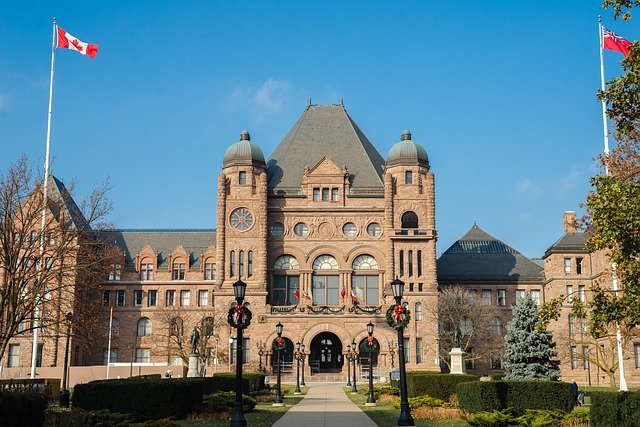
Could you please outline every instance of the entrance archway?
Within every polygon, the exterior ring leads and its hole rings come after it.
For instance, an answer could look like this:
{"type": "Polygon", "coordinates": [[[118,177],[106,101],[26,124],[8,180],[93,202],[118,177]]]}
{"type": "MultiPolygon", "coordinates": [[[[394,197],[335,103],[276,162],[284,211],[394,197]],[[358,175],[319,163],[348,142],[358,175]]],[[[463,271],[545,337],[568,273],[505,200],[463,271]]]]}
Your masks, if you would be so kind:
{"type": "MultiPolygon", "coordinates": [[[[286,337],[282,337],[284,341],[285,345],[285,349],[281,350],[280,355],[282,365],[281,366],[282,372],[288,373],[292,371],[293,361],[294,347],[293,343],[290,339],[286,337]]],[[[272,350],[271,359],[271,365],[274,373],[277,369],[277,352],[272,350]]]]}
{"type": "MultiPolygon", "coordinates": [[[[368,366],[369,362],[369,352],[367,351],[365,346],[367,342],[368,338],[363,338],[358,345],[358,351],[361,364],[368,366]]],[[[372,354],[373,364],[375,368],[378,364],[378,359],[379,351],[372,354]]],[[[374,343],[380,350],[380,345],[377,339],[373,337],[374,343]]]]}
{"type": "Polygon", "coordinates": [[[311,342],[311,348],[309,362],[312,372],[326,373],[327,372],[340,372],[344,363],[342,353],[342,344],[338,336],[330,332],[322,332],[315,336],[311,342]]]}

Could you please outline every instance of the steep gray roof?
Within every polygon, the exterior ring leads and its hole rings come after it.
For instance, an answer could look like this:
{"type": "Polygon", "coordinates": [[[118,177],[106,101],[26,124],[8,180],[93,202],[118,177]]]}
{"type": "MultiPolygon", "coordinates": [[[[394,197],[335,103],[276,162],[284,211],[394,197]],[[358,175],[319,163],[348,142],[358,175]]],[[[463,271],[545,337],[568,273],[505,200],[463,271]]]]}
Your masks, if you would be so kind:
{"type": "Polygon", "coordinates": [[[116,244],[125,255],[125,267],[132,269],[135,265],[135,256],[148,244],[158,255],[158,267],[168,267],[168,258],[171,253],[180,244],[184,247],[185,251],[190,254],[190,268],[200,267],[201,254],[205,252],[209,246],[215,245],[215,231],[210,229],[197,230],[193,229],[158,229],[156,230],[126,230],[104,231],[102,235],[106,242],[116,244]]]}
{"type": "Polygon", "coordinates": [[[385,160],[350,117],[342,105],[321,106],[317,105],[309,105],[301,117],[274,151],[267,163],[269,188],[279,194],[300,194],[304,165],[312,167],[325,156],[329,157],[340,167],[347,165],[353,193],[383,190],[383,175],[385,160]]]}
{"type": "Polygon", "coordinates": [[[571,233],[566,233],[546,250],[543,258],[545,258],[552,253],[589,253],[585,246],[586,244],[586,235],[581,232],[569,232],[571,233]]]}
{"type": "Polygon", "coordinates": [[[49,208],[56,220],[59,221],[62,214],[66,218],[71,220],[75,228],[79,230],[90,229],[90,225],[86,219],[62,181],[58,180],[55,176],[51,175],[48,187],[49,189],[48,202],[49,208]]]}
{"type": "Polygon", "coordinates": [[[513,282],[522,281],[543,281],[543,268],[503,242],[490,235],[474,224],[470,230],[441,255],[437,262],[437,269],[438,281],[442,283],[455,283],[491,281],[513,282]]]}

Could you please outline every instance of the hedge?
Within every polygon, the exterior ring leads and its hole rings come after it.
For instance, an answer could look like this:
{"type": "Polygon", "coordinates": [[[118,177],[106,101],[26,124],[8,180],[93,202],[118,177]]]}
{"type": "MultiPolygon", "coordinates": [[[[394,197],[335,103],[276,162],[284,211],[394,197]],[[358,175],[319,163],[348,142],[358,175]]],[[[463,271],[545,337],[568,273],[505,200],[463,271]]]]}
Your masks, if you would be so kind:
{"type": "Polygon", "coordinates": [[[194,406],[201,403],[205,385],[204,379],[200,378],[176,379],[140,379],[130,380],[126,379],[93,381],[85,384],[77,384],[74,388],[72,403],[74,407],[90,411],[105,409],[115,413],[129,414],[135,422],[172,417],[180,419],[186,417],[194,406]]]}
{"type": "Polygon", "coordinates": [[[542,381],[478,381],[462,383],[457,386],[458,398],[460,408],[466,411],[475,413],[495,410],[500,411],[510,407],[519,415],[523,414],[527,409],[558,410],[570,412],[576,403],[571,390],[571,384],[562,382],[542,381]]]}
{"type": "Polygon", "coordinates": [[[426,395],[446,401],[450,401],[450,396],[456,394],[456,385],[462,382],[476,381],[475,375],[459,374],[443,374],[431,372],[414,371],[407,373],[407,391],[409,397],[416,397],[426,395]]]}
{"type": "Polygon", "coordinates": [[[591,400],[591,405],[590,414],[592,425],[596,427],[601,426],[616,426],[623,427],[640,426],[640,392],[615,392],[603,391],[601,392],[590,392],[591,400]]]}
{"type": "Polygon", "coordinates": [[[0,423],[3,425],[21,427],[42,426],[44,422],[44,413],[46,406],[45,398],[41,394],[33,392],[24,392],[18,391],[14,392],[4,391],[0,391],[0,423]]]}
{"type": "MultiPolygon", "coordinates": [[[[235,391],[235,374],[231,373],[219,373],[209,377],[203,378],[205,382],[204,390],[204,394],[209,394],[221,391],[235,391]]],[[[253,394],[265,389],[266,389],[265,380],[265,375],[260,373],[243,373],[243,394],[253,394]]]]}

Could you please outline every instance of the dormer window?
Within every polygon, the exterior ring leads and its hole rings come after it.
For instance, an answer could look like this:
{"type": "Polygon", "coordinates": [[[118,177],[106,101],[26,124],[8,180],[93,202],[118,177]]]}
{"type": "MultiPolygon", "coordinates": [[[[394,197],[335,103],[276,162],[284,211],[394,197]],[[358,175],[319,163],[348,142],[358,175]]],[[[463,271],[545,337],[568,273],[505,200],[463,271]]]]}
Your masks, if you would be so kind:
{"type": "Polygon", "coordinates": [[[322,191],[322,201],[329,201],[329,188],[323,188],[322,191]]]}
{"type": "Polygon", "coordinates": [[[320,188],[313,188],[313,201],[320,201],[320,188]]]}
{"type": "Polygon", "coordinates": [[[142,263],[140,267],[140,280],[144,281],[149,280],[153,280],[153,273],[154,265],[151,263],[142,263]]]}
{"type": "Polygon", "coordinates": [[[239,177],[239,184],[241,185],[245,185],[247,180],[247,173],[244,171],[240,171],[239,174],[238,179],[239,177]]]}
{"type": "Polygon", "coordinates": [[[111,264],[110,266],[110,270],[108,280],[111,281],[117,281],[121,280],[121,264],[111,264]]]}
{"type": "Polygon", "coordinates": [[[411,171],[405,171],[405,184],[412,184],[413,182],[413,172],[411,171]]]}
{"type": "Polygon", "coordinates": [[[338,200],[338,188],[332,188],[331,191],[331,200],[335,202],[339,201],[338,200]]]}
{"type": "Polygon", "coordinates": [[[173,263],[172,268],[172,280],[184,280],[185,278],[185,264],[186,263],[177,261],[173,263]]]}

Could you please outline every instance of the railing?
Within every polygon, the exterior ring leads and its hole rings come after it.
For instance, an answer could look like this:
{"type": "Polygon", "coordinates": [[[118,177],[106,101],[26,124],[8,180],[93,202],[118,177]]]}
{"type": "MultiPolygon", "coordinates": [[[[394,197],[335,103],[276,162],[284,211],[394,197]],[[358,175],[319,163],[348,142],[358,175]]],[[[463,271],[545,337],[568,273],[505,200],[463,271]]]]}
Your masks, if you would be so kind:
{"type": "Polygon", "coordinates": [[[433,229],[409,228],[411,229],[403,228],[397,229],[391,229],[391,237],[414,238],[433,238],[435,234],[433,229]]]}
{"type": "Polygon", "coordinates": [[[348,308],[344,306],[312,305],[300,306],[296,305],[288,306],[271,306],[271,314],[283,315],[284,314],[292,314],[331,315],[338,315],[348,313],[367,315],[380,314],[383,306],[361,305],[358,304],[348,308]]]}
{"type": "MultiPolygon", "coordinates": [[[[293,371],[293,362],[281,362],[281,373],[285,374],[294,372],[293,371]]],[[[277,374],[277,364],[273,364],[271,367],[272,374],[275,375],[277,374]]]]}

